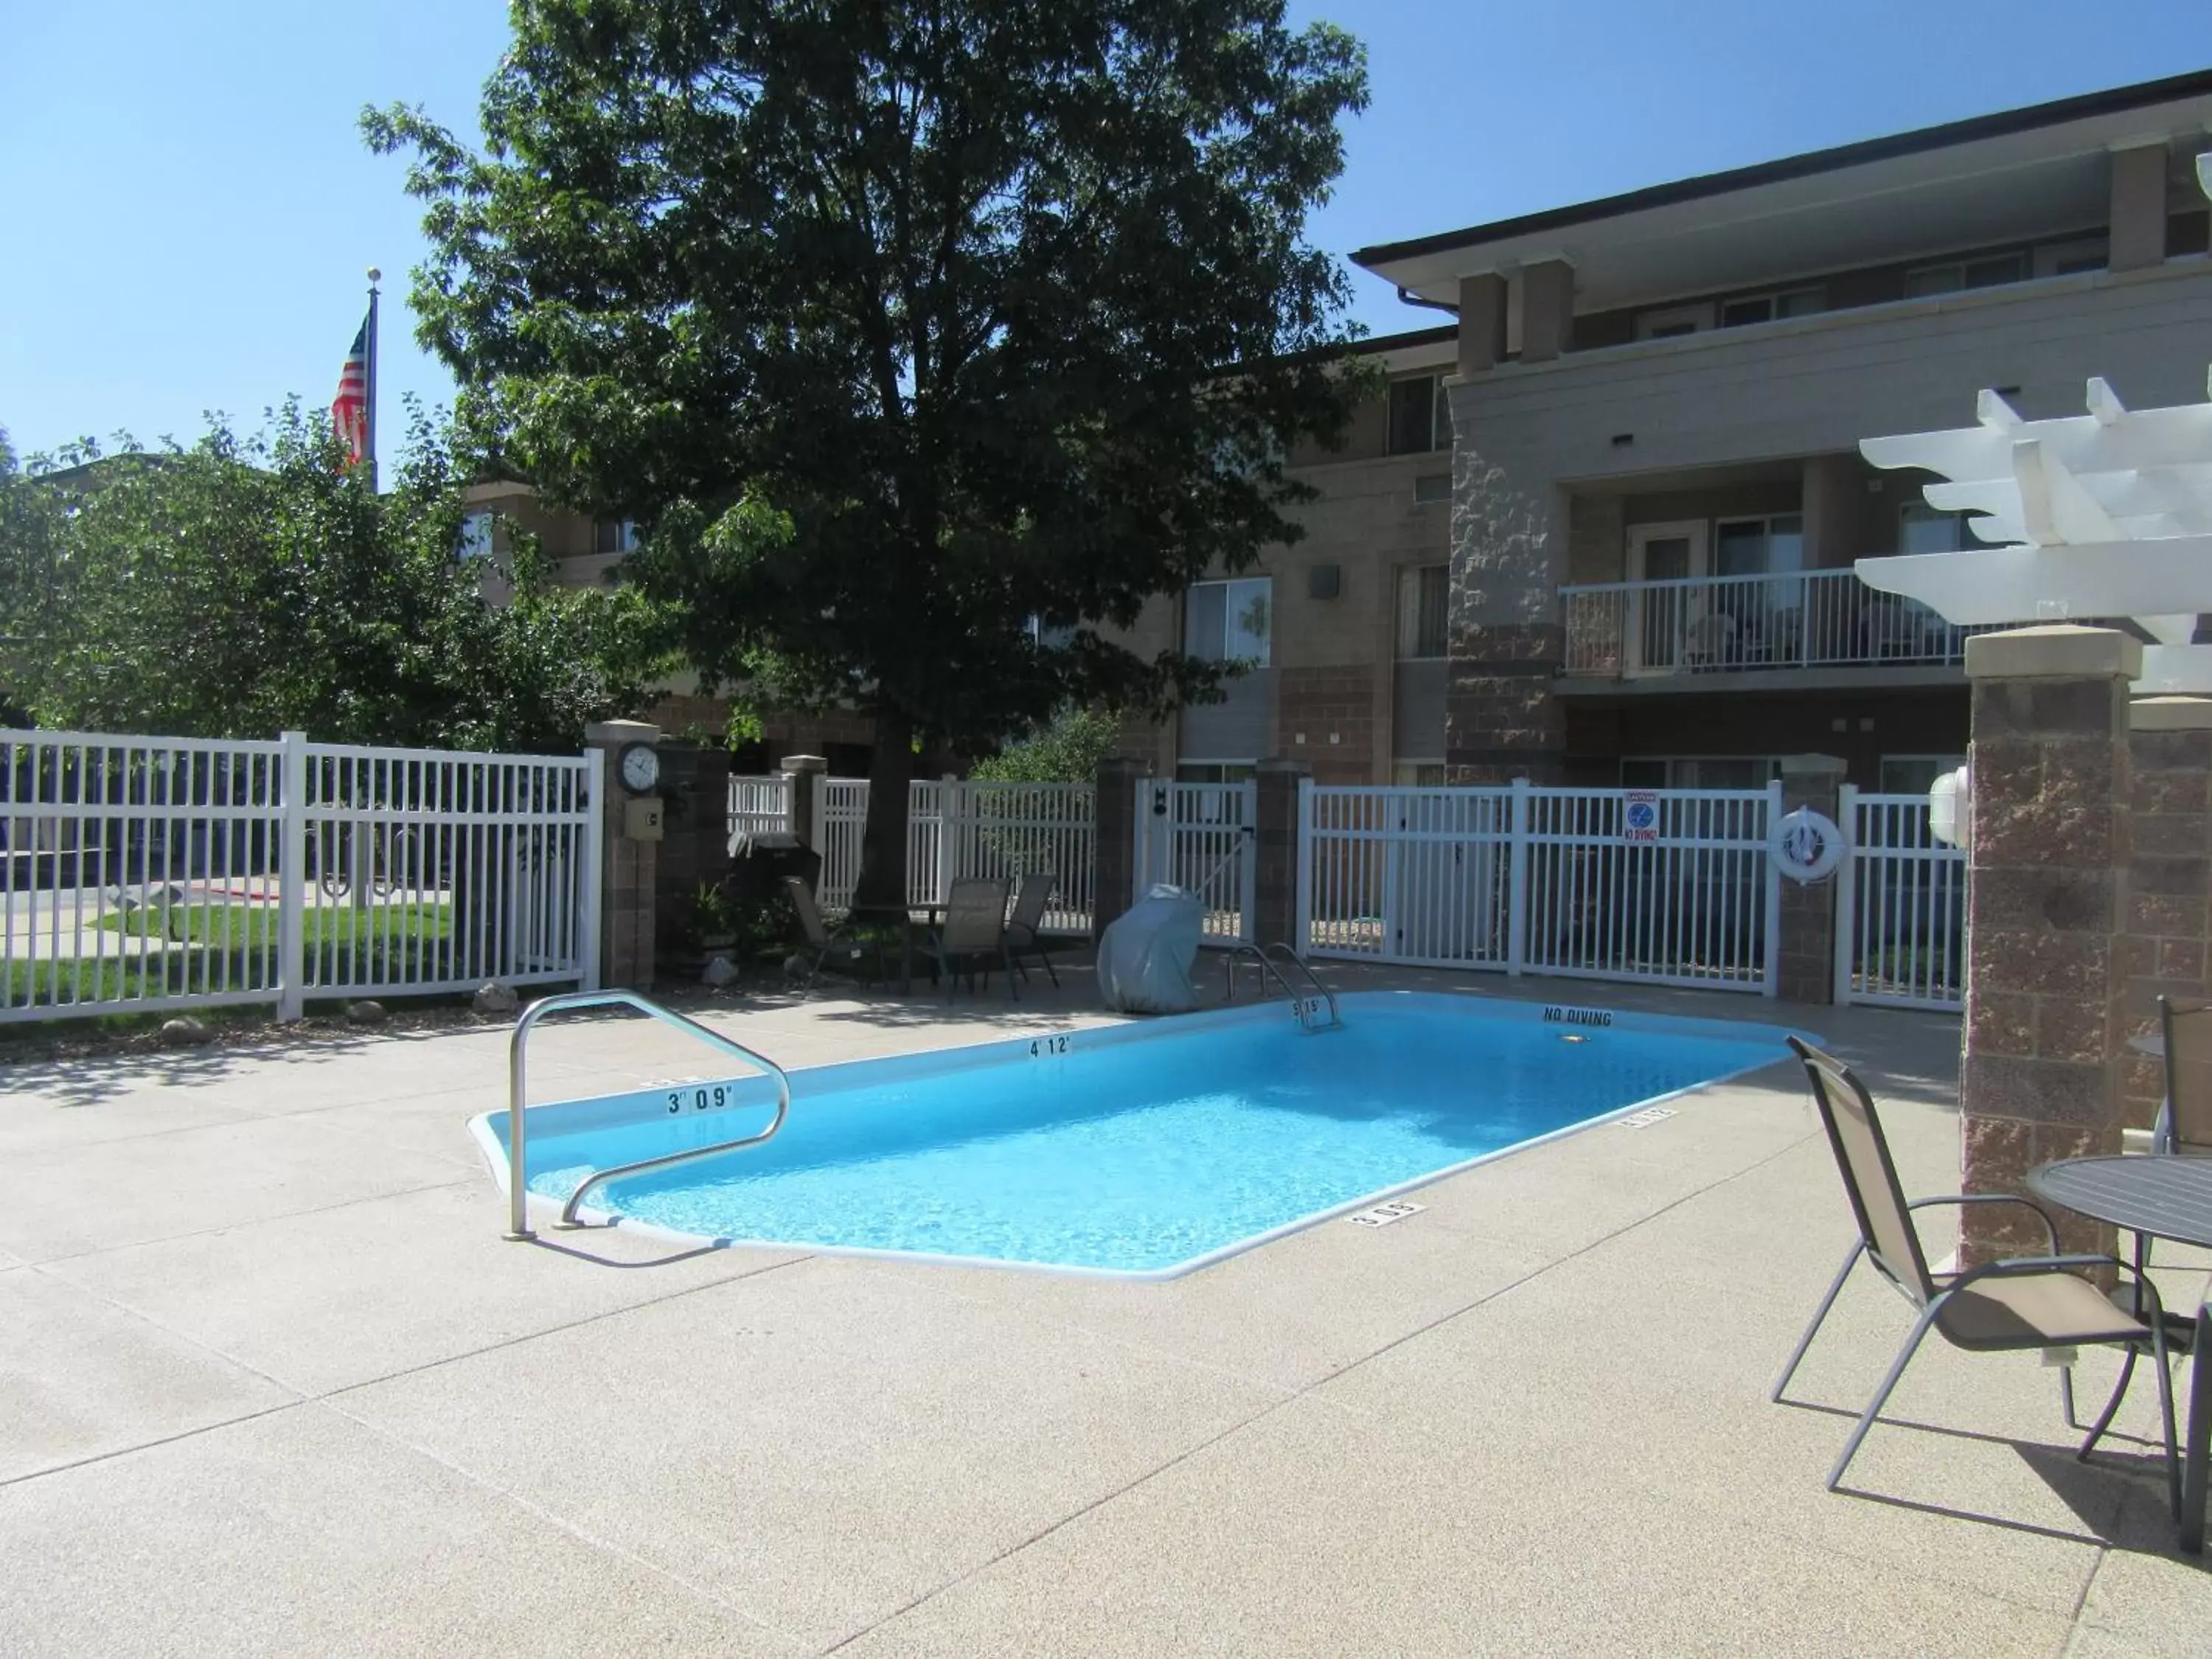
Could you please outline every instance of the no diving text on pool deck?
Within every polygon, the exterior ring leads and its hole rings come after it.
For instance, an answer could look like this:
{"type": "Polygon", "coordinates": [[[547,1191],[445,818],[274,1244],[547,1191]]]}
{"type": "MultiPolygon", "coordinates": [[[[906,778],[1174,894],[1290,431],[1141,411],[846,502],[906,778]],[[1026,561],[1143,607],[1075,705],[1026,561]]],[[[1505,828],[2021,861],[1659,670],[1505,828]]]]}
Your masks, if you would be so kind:
{"type": "Polygon", "coordinates": [[[1608,1027],[1613,1024],[1614,1017],[1613,1011],[1602,1009],[1554,1006],[1546,1006],[1541,1015],[1545,1023],[1585,1026],[1608,1027]]]}

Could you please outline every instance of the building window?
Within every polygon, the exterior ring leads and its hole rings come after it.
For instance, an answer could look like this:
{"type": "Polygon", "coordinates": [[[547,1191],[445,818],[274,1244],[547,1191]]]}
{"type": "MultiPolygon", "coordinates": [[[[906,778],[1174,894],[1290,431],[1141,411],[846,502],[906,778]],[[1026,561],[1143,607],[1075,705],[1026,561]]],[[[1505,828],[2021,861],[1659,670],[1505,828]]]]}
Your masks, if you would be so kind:
{"type": "Polygon", "coordinates": [[[1393,781],[1395,786],[1405,787],[1446,787],[1446,768],[1443,762],[1401,761],[1394,763],[1393,781]]]}
{"type": "Polygon", "coordinates": [[[1620,784],[1625,788],[1748,790],[1761,788],[1780,775],[1778,759],[1759,757],[1663,757],[1623,758],[1620,763],[1620,784]]]}
{"type": "Polygon", "coordinates": [[[1743,326],[1812,314],[1826,309],[1825,291],[1817,285],[1765,295],[1746,296],[1722,302],[1718,325],[1723,327],[1743,326]]]}
{"type": "Polygon", "coordinates": [[[1401,659],[1445,657],[1449,593],[1449,567],[1443,563],[1401,569],[1398,585],[1397,657],[1401,659]]]}
{"type": "Polygon", "coordinates": [[[1449,502],[1452,495],[1452,480],[1449,473],[1436,473],[1419,476],[1414,480],[1413,495],[1417,504],[1449,502]]]}
{"type": "Polygon", "coordinates": [[[2061,276],[2105,270],[2109,263],[2109,239],[2098,235],[2038,246],[2033,254],[2034,273],[2038,278],[2061,276]]]}
{"type": "Polygon", "coordinates": [[[1047,650],[1065,650],[1072,644],[1076,630],[1073,626],[1047,626],[1040,616],[1031,615],[1026,624],[1026,631],[1030,638],[1042,648],[1047,650]]]}
{"type": "Polygon", "coordinates": [[[1185,652],[1205,661],[1238,662],[1258,667],[1269,664],[1272,623],[1271,578],[1262,577],[1195,583],[1186,592],[1185,652]]]}
{"type": "Polygon", "coordinates": [[[1690,335],[1713,325],[1714,310],[1708,301],[1695,304],[1675,306],[1643,313],[1636,318],[1635,334],[1638,340],[1652,340],[1690,335]]]}
{"type": "Polygon", "coordinates": [[[1880,769],[1880,793],[1889,794],[1925,794],[1937,778],[1966,763],[1965,756],[1907,755],[1882,757],[1880,769]]]}
{"type": "Polygon", "coordinates": [[[493,533],[495,515],[487,510],[464,514],[457,550],[458,557],[464,562],[489,557],[494,550],[493,533]]]}
{"type": "Polygon", "coordinates": [[[1720,520],[1715,526],[1715,574],[1722,577],[1794,573],[1803,568],[1803,529],[1802,515],[1795,514],[1758,518],[1720,520]]]}
{"type": "Polygon", "coordinates": [[[2026,255],[2018,252],[2005,253],[1920,266],[1906,270],[1905,283],[1905,297],[1915,298],[2024,282],[2028,275],[2026,255]]]}
{"type": "Polygon", "coordinates": [[[1898,551],[1904,554],[1925,554],[1962,550],[1981,545],[1968,531],[1966,513],[1939,511],[1923,501],[1911,501],[1900,507],[1898,551]]]}
{"type": "Polygon", "coordinates": [[[1425,453],[1450,447],[1449,408],[1437,375],[1425,375],[1391,382],[1388,391],[1388,453],[1392,455],[1425,453]]]}
{"type": "Polygon", "coordinates": [[[1176,782],[1218,785],[1250,781],[1256,775],[1256,763],[1252,762],[1178,762],[1176,770],[1176,782]]]}
{"type": "Polygon", "coordinates": [[[635,550],[637,544],[635,526],[633,520],[598,520],[594,525],[594,553],[599,555],[625,554],[635,550]]]}

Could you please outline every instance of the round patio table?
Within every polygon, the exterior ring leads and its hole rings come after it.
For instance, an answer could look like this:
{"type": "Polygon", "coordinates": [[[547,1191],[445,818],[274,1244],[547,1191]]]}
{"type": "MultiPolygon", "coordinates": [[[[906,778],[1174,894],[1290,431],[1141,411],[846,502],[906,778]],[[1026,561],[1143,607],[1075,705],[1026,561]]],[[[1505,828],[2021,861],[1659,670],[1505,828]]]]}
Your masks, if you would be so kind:
{"type": "MultiPolygon", "coordinates": [[[[2053,1162],[2030,1171],[2027,1185],[2034,1194],[2071,1211],[2148,1236],[2212,1249],[2212,1157],[2166,1155],[2096,1156],[2053,1162]]],[[[2208,1463],[2212,1463],[2212,1305],[2197,1311],[2185,1437],[2181,1547],[2192,1554],[2203,1550],[2206,1522],[2208,1463]]]]}

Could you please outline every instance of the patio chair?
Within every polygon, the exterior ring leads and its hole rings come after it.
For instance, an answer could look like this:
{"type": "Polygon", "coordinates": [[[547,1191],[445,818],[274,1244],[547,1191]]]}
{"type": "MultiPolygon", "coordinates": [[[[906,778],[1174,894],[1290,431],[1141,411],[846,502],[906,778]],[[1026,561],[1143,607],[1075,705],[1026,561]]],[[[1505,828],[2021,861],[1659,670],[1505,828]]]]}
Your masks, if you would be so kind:
{"type": "Polygon", "coordinates": [[[946,1000],[951,1000],[955,976],[964,966],[974,990],[979,964],[986,983],[989,969],[994,962],[1005,970],[1009,996],[1018,996],[1006,934],[1007,886],[1003,881],[970,878],[951,883],[943,922],[921,948],[943,977],[946,1000]]]}
{"type": "MultiPolygon", "coordinates": [[[[2085,1345],[2149,1346],[2159,1380],[2171,1499],[2178,1514],[2180,1498],[2173,1403],[2163,1315],[2154,1286],[2137,1274],[2135,1294],[2150,1308],[2147,1322],[2118,1308],[2077,1271],[2094,1267],[2134,1271],[2115,1256],[2059,1254],[2056,1224],[2045,1211],[2024,1197],[2008,1194],[1954,1194],[1905,1202],[1872,1099],[1860,1080],[1843,1063],[1793,1036],[1787,1041],[1802,1062],[1856,1222],[1859,1235],[1769,1395],[1778,1401],[1850,1273],[1863,1256],[1918,1310],[1917,1319],[1826,1480],[1833,1492],[1920,1344],[1931,1329],[1960,1349],[1986,1352],[2066,1349],[2085,1345]],[[1929,1206],[1997,1203],[2024,1206],[2043,1220],[2051,1254],[1998,1261],[1960,1273],[1936,1274],[1927,1266],[1911,1213],[1929,1206]]],[[[2068,1419],[2072,1419],[2069,1368],[2061,1370],[2068,1419]]]]}
{"type": "Polygon", "coordinates": [[[1010,958],[1026,980],[1024,958],[1033,956],[1043,967],[1052,984],[1057,988],[1057,976],[1049,959],[1046,941],[1041,932],[1042,920],[1057,879],[1052,872],[1033,871],[1022,873],[1017,884],[1012,914],[1006,925],[1006,943],[1010,958]]]}
{"type": "Polygon", "coordinates": [[[811,986],[816,981],[825,967],[853,975],[866,984],[875,976],[866,973],[862,965],[869,960],[871,946],[846,936],[847,921],[832,929],[824,924],[810,884],[803,878],[795,875],[783,878],[783,887],[801,925],[803,938],[801,948],[787,963],[787,975],[811,986]],[[810,951],[813,960],[794,973],[791,964],[802,963],[810,951]]]}

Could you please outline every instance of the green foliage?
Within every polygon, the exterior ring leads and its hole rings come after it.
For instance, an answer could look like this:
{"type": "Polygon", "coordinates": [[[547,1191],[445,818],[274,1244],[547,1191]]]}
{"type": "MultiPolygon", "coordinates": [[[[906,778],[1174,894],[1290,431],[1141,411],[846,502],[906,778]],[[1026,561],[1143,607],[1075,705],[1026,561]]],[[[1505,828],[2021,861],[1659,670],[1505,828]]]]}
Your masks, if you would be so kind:
{"type": "Polygon", "coordinates": [[[72,474],[0,473],[0,569],[49,568],[40,648],[15,659],[16,697],[42,725],[193,736],[264,737],[294,727],[323,740],[498,749],[574,749],[586,723],[629,699],[616,665],[635,659],[645,623],[639,596],[564,590],[527,538],[498,566],[459,560],[464,485],[445,433],[412,410],[404,451],[379,495],[361,469],[347,467],[325,422],[292,403],[278,412],[267,435],[243,440],[218,422],[193,446],[112,459],[72,474]]]}
{"type": "Polygon", "coordinates": [[[1007,746],[997,755],[975,765],[973,775],[986,780],[1023,782],[1091,781],[1102,763],[1117,752],[1123,726],[1121,718],[1109,710],[1068,706],[1032,737],[1007,746]]]}
{"type": "Polygon", "coordinates": [[[1366,102],[1363,50],[1332,25],[1290,27],[1282,0],[516,0],[514,44],[484,91],[483,155],[412,109],[363,112],[372,147],[409,153],[433,256],[414,276],[422,338],[456,371],[471,438],[564,505],[633,519],[646,529],[630,576],[671,610],[672,635],[709,684],[738,684],[757,703],[850,703],[873,716],[875,759],[861,896],[902,891],[904,790],[918,739],[975,752],[1071,702],[1151,710],[1217,693],[1220,665],[1119,643],[1146,601],[1298,535],[1283,509],[1306,496],[1281,464],[1293,442],[1340,430],[1358,388],[1335,360],[1347,283],[1304,230],[1343,162],[1338,119],[1366,102]]]}

